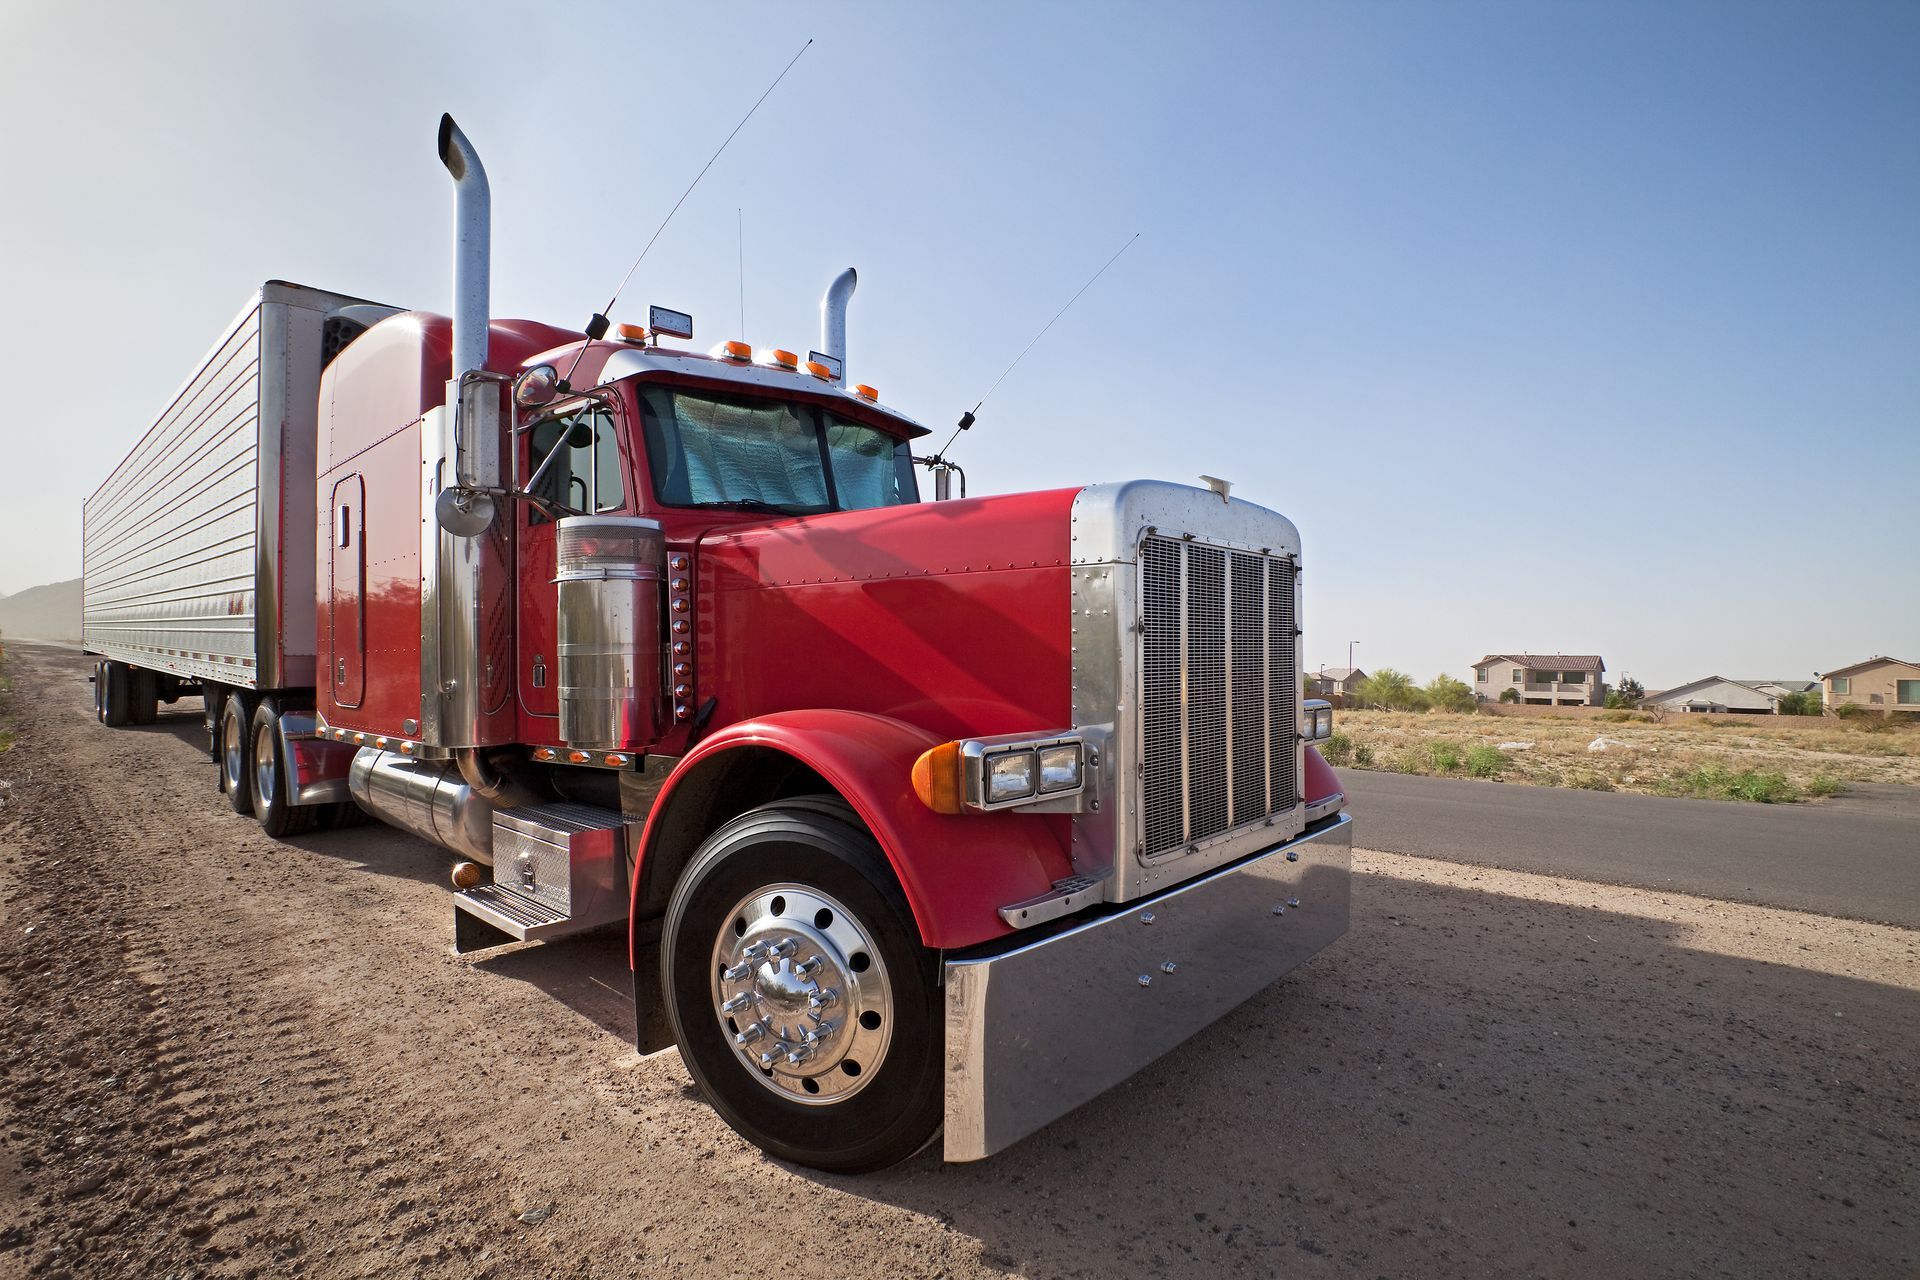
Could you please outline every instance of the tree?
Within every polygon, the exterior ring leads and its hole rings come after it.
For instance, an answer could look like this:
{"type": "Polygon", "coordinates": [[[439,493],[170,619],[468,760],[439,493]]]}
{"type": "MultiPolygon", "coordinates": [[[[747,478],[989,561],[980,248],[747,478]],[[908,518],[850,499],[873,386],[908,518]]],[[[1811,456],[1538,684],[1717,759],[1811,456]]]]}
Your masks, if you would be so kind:
{"type": "Polygon", "coordinates": [[[1501,704],[1517,704],[1521,701],[1519,692],[1511,687],[1503,689],[1498,699],[1501,704]]]}
{"type": "Polygon", "coordinates": [[[1359,705],[1376,709],[1414,711],[1425,709],[1425,696],[1408,675],[1395,669],[1383,667],[1359,681],[1350,693],[1350,697],[1359,705]]]}
{"type": "Polygon", "coordinates": [[[1435,710],[1455,712],[1472,712],[1477,704],[1472,690],[1465,682],[1443,673],[1438,675],[1423,689],[1423,695],[1429,707],[1435,710]]]}
{"type": "Polygon", "coordinates": [[[1607,693],[1605,705],[1611,708],[1633,709],[1638,707],[1645,696],[1643,684],[1632,677],[1628,676],[1622,678],[1618,685],[1607,693]]]}
{"type": "Polygon", "coordinates": [[[1790,692],[1781,696],[1778,701],[1777,708],[1779,714],[1799,716],[1821,716],[1824,710],[1821,693],[1816,690],[1790,692]]]}

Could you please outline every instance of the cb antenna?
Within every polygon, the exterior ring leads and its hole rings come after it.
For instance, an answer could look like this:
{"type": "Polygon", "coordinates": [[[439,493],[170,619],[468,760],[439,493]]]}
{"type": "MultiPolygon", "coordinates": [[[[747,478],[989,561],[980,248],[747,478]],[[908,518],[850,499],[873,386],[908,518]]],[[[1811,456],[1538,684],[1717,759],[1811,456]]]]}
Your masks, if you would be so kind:
{"type": "Polygon", "coordinates": [[[972,409],[963,413],[955,430],[940,451],[920,461],[930,466],[950,465],[946,456],[960,434],[971,428],[981,407],[1003,381],[1045,335],[1074,304],[1139,237],[1138,232],[1126,240],[1047,323],[1000,374],[972,409]]]}
{"type": "MultiPolygon", "coordinates": [[[[609,316],[619,296],[675,214],[718,158],[812,44],[814,40],[810,37],[782,70],[723,141],[671,208],[616,287],[604,308],[593,314],[585,329],[588,340],[593,341],[604,336],[610,325],[609,316]]],[[[575,356],[562,383],[563,387],[569,382],[585,350],[584,344],[575,356]]]]}

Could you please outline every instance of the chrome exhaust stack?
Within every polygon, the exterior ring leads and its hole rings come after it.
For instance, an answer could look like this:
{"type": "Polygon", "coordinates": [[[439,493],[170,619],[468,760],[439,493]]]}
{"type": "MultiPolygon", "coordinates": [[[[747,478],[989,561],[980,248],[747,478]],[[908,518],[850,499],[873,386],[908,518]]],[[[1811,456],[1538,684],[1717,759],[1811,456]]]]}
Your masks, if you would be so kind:
{"type": "Polygon", "coordinates": [[[848,305],[857,285],[857,271],[849,266],[835,278],[823,296],[820,306],[821,314],[820,350],[834,359],[838,371],[833,381],[837,386],[845,383],[846,336],[846,317],[848,305]]]}
{"type": "Polygon", "coordinates": [[[509,704],[511,665],[498,612],[511,592],[502,590],[509,574],[492,531],[501,484],[503,376],[488,372],[490,313],[490,186],[476,150],[449,115],[442,115],[436,153],[454,182],[454,233],[451,356],[444,408],[431,410],[421,430],[421,464],[435,518],[422,524],[421,571],[420,739],[430,746],[464,751],[488,746],[500,739],[497,711],[509,704]]]}

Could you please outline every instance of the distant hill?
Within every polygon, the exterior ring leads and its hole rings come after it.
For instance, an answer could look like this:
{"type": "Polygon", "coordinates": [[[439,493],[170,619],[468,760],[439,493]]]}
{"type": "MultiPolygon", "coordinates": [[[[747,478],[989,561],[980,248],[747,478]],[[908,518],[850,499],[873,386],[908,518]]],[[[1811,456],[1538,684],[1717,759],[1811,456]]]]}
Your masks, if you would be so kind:
{"type": "Polygon", "coordinates": [[[81,580],[77,579],[34,587],[0,599],[0,636],[61,641],[76,643],[80,642],[81,580]]]}

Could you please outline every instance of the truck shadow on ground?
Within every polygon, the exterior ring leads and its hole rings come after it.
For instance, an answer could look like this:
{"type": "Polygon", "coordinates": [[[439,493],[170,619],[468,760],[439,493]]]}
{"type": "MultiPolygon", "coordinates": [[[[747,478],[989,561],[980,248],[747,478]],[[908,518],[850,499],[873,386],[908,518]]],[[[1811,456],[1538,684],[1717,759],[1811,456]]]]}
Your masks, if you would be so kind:
{"type": "Polygon", "coordinates": [[[1816,961],[1810,950],[1776,963],[1724,953],[1741,947],[1660,920],[1371,875],[1356,879],[1354,932],[1308,965],[1123,1085],[991,1160],[948,1166],[934,1149],[893,1170],[861,1178],[794,1172],[819,1185],[930,1216],[981,1242],[984,1262],[1027,1275],[1270,1274],[1298,1268],[1344,1274],[1912,1274],[1920,1246],[1911,1065],[1920,1049],[1920,1001],[1911,990],[1795,966],[1816,961]]]}

